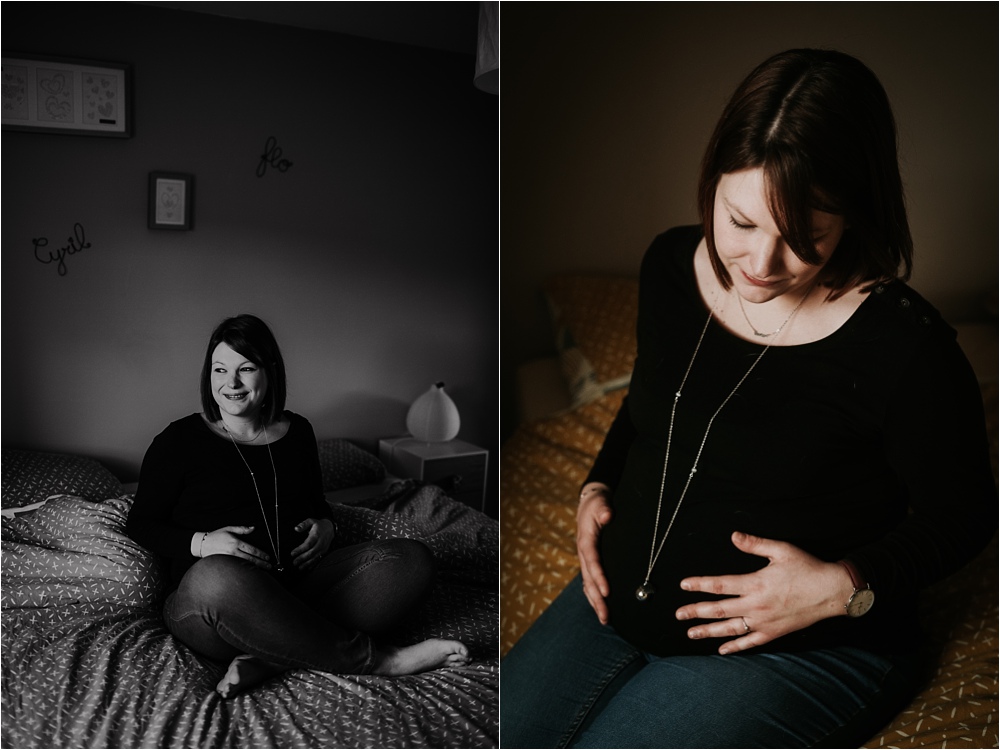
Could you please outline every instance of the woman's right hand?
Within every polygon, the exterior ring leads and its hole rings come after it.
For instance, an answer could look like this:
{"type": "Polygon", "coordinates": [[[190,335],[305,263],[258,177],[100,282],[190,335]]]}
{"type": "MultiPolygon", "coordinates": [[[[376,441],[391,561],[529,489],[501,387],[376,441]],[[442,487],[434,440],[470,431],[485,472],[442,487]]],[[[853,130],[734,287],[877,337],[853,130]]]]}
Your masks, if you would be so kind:
{"type": "Polygon", "coordinates": [[[577,515],[577,547],[585,595],[603,625],[608,623],[608,610],[605,599],[609,594],[609,586],[602,567],[598,546],[600,531],[612,520],[612,512],[608,500],[612,490],[606,485],[594,482],[586,484],[582,489],[577,515]]]}
{"type": "Polygon", "coordinates": [[[271,557],[259,549],[240,538],[254,530],[253,526],[226,526],[209,533],[201,532],[196,533],[192,539],[192,553],[197,557],[207,557],[211,555],[224,554],[238,557],[249,561],[260,567],[267,569],[272,569],[271,557]]]}

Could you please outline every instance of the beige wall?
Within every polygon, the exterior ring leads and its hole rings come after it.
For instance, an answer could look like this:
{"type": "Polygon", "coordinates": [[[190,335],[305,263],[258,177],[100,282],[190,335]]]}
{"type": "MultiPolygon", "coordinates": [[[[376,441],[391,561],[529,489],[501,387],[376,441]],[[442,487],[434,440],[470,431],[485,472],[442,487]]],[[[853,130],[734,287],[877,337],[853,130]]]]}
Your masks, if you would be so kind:
{"type": "MultiPolygon", "coordinates": [[[[902,170],[916,247],[916,268],[911,284],[953,321],[979,315],[991,294],[995,306],[997,275],[997,5],[993,3],[725,3],[504,3],[502,16],[505,35],[502,122],[501,313],[501,380],[504,403],[510,405],[512,367],[551,348],[537,286],[549,274],[567,271],[609,271],[633,276],[652,237],[670,226],[697,221],[694,192],[701,152],[729,94],[745,73],[770,54],[791,47],[833,47],[860,57],[879,75],[893,103],[899,127],[902,170]]],[[[509,408],[503,408],[502,425],[510,430],[509,408]]]]}

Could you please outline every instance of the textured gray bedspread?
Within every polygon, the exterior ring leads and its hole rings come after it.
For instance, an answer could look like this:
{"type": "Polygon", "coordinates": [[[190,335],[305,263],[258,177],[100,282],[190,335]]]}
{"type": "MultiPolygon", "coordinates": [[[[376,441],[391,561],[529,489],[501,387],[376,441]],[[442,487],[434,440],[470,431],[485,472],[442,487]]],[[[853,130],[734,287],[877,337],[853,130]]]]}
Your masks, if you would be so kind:
{"type": "Polygon", "coordinates": [[[76,747],[496,747],[498,743],[498,535],[496,522],[444,496],[438,489],[401,481],[366,507],[336,506],[335,514],[342,543],[397,536],[421,539],[432,548],[440,570],[431,598],[394,641],[407,644],[429,637],[459,638],[471,648],[472,664],[401,678],[332,675],[311,671],[292,671],[228,702],[213,691],[223,668],[200,658],[168,634],[158,614],[162,577],[156,560],[122,533],[132,496],[93,503],[69,495],[52,498],[40,509],[3,521],[2,576],[3,627],[2,746],[11,748],[76,747]]]}

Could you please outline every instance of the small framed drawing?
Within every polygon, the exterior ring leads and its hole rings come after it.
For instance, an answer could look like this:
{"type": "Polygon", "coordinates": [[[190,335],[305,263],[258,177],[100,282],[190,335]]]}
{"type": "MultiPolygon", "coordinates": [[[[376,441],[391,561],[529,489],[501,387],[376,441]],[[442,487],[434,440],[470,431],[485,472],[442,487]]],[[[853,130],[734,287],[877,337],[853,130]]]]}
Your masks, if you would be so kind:
{"type": "Polygon", "coordinates": [[[54,57],[44,57],[4,52],[2,56],[2,129],[129,138],[132,132],[130,81],[130,65],[54,57]]]}
{"type": "Polygon", "coordinates": [[[148,199],[148,229],[159,229],[188,230],[192,228],[193,184],[193,176],[185,174],[160,172],[151,172],[149,176],[148,199]]]}

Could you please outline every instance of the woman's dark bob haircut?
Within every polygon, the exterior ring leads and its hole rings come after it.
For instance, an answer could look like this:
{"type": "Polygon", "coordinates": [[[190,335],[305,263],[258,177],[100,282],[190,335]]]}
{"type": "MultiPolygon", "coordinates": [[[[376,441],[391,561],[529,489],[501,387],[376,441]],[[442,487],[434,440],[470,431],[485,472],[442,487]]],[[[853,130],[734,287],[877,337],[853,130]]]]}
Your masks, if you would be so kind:
{"type": "Polygon", "coordinates": [[[847,230],[826,266],[822,280],[834,299],[860,283],[868,290],[878,282],[898,277],[908,280],[912,267],[912,245],[898,165],[895,123],[887,95],[874,73],[860,61],[841,52],[798,48],[777,54],[762,63],[740,84],[725,109],[713,133],[702,164],[698,190],[699,211],[714,271],[727,290],[732,282],[718,255],[714,239],[714,207],[716,190],[721,175],[760,167],[764,173],[771,213],[787,244],[804,263],[821,263],[812,238],[811,211],[819,210],[844,216],[847,230]]]}
{"type": "Polygon", "coordinates": [[[220,409],[214,398],[211,382],[213,354],[219,344],[224,343],[263,370],[267,380],[267,388],[260,415],[263,425],[269,425],[280,419],[284,411],[286,396],[286,380],[284,364],[277,342],[268,326],[258,317],[246,313],[224,320],[212,333],[205,356],[201,377],[201,396],[203,412],[213,421],[221,419],[220,409]]]}

